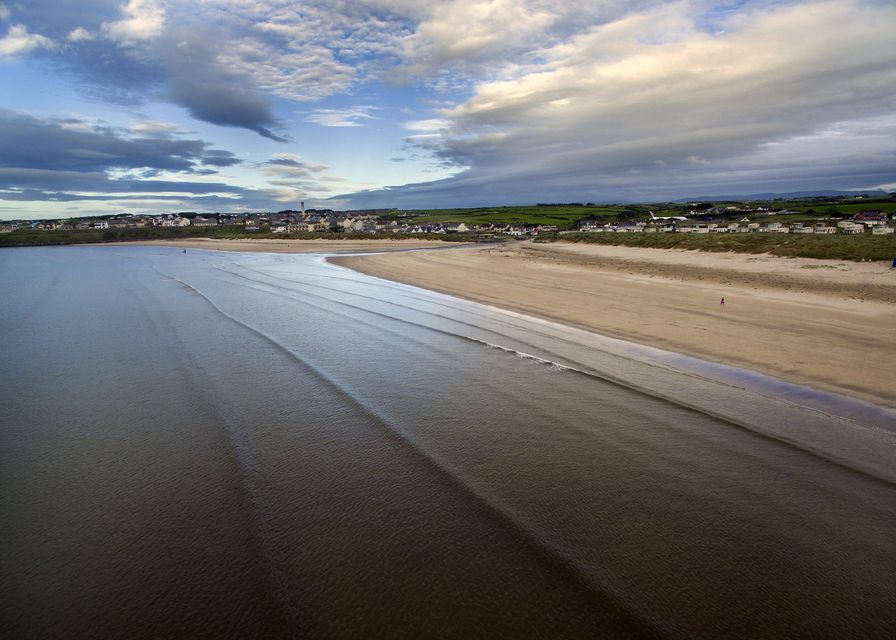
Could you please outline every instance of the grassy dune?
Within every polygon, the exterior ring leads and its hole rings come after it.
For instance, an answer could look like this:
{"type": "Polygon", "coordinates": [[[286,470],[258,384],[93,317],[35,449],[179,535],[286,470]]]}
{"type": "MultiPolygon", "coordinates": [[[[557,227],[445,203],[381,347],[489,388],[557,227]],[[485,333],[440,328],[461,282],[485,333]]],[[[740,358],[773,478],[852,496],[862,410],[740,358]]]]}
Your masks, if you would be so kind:
{"type": "Polygon", "coordinates": [[[757,254],[766,253],[778,256],[859,261],[864,260],[892,260],[896,255],[896,236],[846,235],[799,235],[763,233],[711,234],[655,233],[646,234],[608,233],[576,233],[572,234],[538,236],[537,242],[562,241],[655,248],[668,248],[717,252],[731,252],[757,254]]]}
{"type": "Polygon", "coordinates": [[[713,233],[701,234],[679,233],[568,233],[562,235],[552,234],[539,236],[536,242],[579,242],[665,249],[689,249],[699,251],[733,251],[737,253],[763,253],[792,258],[825,258],[833,260],[892,260],[896,255],[896,236],[873,236],[866,234],[855,236],[836,235],[828,236],[782,234],[778,233],[713,233]]]}

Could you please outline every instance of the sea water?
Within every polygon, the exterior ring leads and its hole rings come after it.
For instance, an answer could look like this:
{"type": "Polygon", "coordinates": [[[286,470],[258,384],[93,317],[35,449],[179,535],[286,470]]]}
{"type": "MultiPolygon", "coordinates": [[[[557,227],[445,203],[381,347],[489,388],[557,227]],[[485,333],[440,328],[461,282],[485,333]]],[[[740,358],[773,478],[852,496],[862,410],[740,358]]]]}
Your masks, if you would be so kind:
{"type": "Polygon", "coordinates": [[[0,364],[0,620],[6,637],[317,637],[888,638],[896,634],[896,462],[892,411],[829,397],[820,406],[752,377],[544,321],[357,274],[312,255],[236,254],[148,247],[99,246],[0,250],[2,357],[0,364]]]}

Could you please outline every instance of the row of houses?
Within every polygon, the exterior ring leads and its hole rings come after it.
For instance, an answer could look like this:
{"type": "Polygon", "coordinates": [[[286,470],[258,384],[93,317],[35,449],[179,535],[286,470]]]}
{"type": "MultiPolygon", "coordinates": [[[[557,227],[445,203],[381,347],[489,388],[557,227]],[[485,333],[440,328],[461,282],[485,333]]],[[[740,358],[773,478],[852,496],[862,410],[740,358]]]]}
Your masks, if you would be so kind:
{"type": "Polygon", "coordinates": [[[738,221],[713,223],[702,223],[684,218],[678,221],[655,219],[648,221],[600,224],[596,221],[586,221],[579,225],[579,232],[652,233],[771,233],[831,235],[836,234],[853,235],[867,233],[875,235],[888,235],[894,233],[894,227],[890,226],[887,214],[881,211],[861,211],[848,220],[832,220],[814,223],[802,222],[757,222],[745,217],[738,221]]]}
{"type": "MultiPolygon", "coordinates": [[[[403,219],[409,217],[390,210],[374,210],[339,212],[328,210],[303,210],[299,211],[288,210],[274,213],[199,214],[190,212],[148,216],[124,215],[98,219],[3,223],[0,232],[10,232],[20,228],[55,230],[124,229],[150,226],[167,227],[200,227],[239,226],[250,232],[268,230],[277,234],[289,234],[327,232],[430,234],[474,233],[491,237],[524,237],[553,232],[622,233],[782,233],[803,234],[864,234],[885,235],[894,233],[888,214],[879,210],[866,210],[858,213],[849,220],[828,221],[812,223],[798,222],[786,223],[771,221],[758,222],[745,217],[737,221],[712,221],[705,218],[654,218],[650,220],[610,223],[592,219],[580,222],[577,229],[560,231],[556,225],[509,223],[492,223],[477,225],[453,222],[421,224],[409,224],[403,219]]],[[[731,213],[732,207],[709,209],[714,213],[731,213]]]]}
{"type": "Polygon", "coordinates": [[[596,233],[602,232],[619,233],[692,233],[696,234],[719,233],[779,233],[831,235],[835,234],[854,235],[869,232],[874,235],[888,235],[894,233],[894,227],[883,225],[868,226],[849,221],[842,221],[833,226],[827,223],[817,223],[813,224],[799,223],[784,224],[775,222],[764,224],[756,222],[720,224],[709,223],[685,224],[651,224],[640,222],[621,224],[587,225],[580,228],[579,232],[596,233]]]}

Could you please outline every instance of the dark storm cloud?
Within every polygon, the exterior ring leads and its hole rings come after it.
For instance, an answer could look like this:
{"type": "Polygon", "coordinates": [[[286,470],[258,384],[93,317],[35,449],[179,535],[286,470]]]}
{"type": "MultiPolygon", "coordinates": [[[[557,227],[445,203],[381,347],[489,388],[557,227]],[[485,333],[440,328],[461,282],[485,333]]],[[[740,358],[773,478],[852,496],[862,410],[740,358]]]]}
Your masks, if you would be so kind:
{"type": "Polygon", "coordinates": [[[179,138],[166,133],[160,137],[142,136],[134,137],[123,131],[105,126],[95,126],[78,119],[42,120],[0,108],[0,200],[26,202],[139,200],[143,199],[185,201],[199,199],[206,204],[267,203],[267,197],[257,191],[221,182],[155,179],[166,173],[176,172],[195,177],[213,175],[215,171],[201,166],[223,167],[242,162],[229,151],[208,148],[209,144],[201,140],[179,138]]]}
{"type": "MultiPolygon", "coordinates": [[[[103,172],[58,171],[42,169],[14,168],[0,168],[0,187],[7,190],[40,190],[48,192],[101,192],[112,195],[134,192],[149,193],[162,193],[167,192],[185,194],[220,193],[232,193],[237,194],[245,192],[243,188],[218,182],[143,180],[128,178],[111,179],[103,172]]],[[[3,193],[2,199],[21,199],[12,197],[9,193],[3,193]]]]}
{"type": "Polygon", "coordinates": [[[269,209],[277,207],[267,193],[218,182],[143,180],[128,178],[113,179],[101,172],[56,171],[41,169],[0,168],[0,201],[29,203],[56,202],[120,202],[124,206],[132,202],[145,206],[146,201],[167,202],[172,206],[187,207],[206,210],[214,209],[227,210],[251,208],[256,209],[269,209]]]}
{"type": "Polygon", "coordinates": [[[240,161],[232,153],[222,150],[207,149],[209,143],[194,139],[182,139],[169,136],[157,137],[126,137],[111,127],[93,126],[77,119],[43,120],[0,108],[0,167],[8,167],[88,172],[116,169],[148,168],[172,171],[194,171],[199,164],[218,166],[229,166],[240,161]]]}

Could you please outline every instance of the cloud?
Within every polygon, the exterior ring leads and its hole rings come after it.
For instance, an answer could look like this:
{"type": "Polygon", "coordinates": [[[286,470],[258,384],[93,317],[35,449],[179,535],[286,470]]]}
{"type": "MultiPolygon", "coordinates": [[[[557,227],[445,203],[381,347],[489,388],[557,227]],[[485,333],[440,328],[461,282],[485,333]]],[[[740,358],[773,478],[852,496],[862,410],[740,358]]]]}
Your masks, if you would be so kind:
{"type": "Polygon", "coordinates": [[[266,201],[264,195],[255,190],[205,178],[216,173],[209,168],[231,166],[242,161],[230,151],[212,148],[202,140],[180,138],[166,126],[161,136],[139,131],[140,127],[124,130],[72,118],[49,120],[0,109],[0,200],[23,202],[44,201],[105,201],[139,199],[149,194],[156,198],[184,201],[191,198],[248,199],[258,203],[266,201]],[[169,179],[155,179],[167,175],[169,179]]]}
{"type": "Polygon", "coordinates": [[[448,129],[451,125],[451,121],[443,118],[432,118],[420,120],[409,121],[402,124],[403,128],[412,131],[433,132],[448,129]]]}
{"type": "Polygon", "coordinates": [[[45,199],[40,197],[41,192],[55,199],[77,200],[86,199],[119,199],[123,197],[139,197],[145,194],[172,194],[177,197],[196,196],[207,194],[240,194],[245,190],[237,186],[216,182],[151,180],[125,178],[114,179],[102,172],[79,172],[24,168],[0,168],[0,185],[3,185],[2,200],[45,199]]]}
{"type": "Polygon", "coordinates": [[[405,61],[405,71],[418,75],[457,66],[465,69],[493,61],[510,51],[531,47],[532,37],[544,31],[556,18],[550,11],[530,6],[536,4],[509,0],[455,0],[435,4],[431,14],[418,24],[413,34],[404,39],[402,54],[405,61]]]}
{"type": "Polygon", "coordinates": [[[313,173],[319,173],[325,171],[329,168],[325,165],[303,161],[300,156],[293,154],[275,154],[263,165],[268,168],[270,173],[278,174],[293,175],[303,177],[307,176],[313,173]]]}
{"type": "Polygon", "coordinates": [[[272,196],[279,202],[299,201],[306,198],[312,193],[321,195],[332,192],[334,184],[346,182],[343,178],[327,174],[329,166],[303,161],[300,156],[293,154],[276,154],[262,165],[262,171],[267,177],[267,182],[273,187],[272,196]]]}
{"type": "Polygon", "coordinates": [[[221,49],[220,60],[229,68],[244,74],[258,87],[277,96],[297,101],[309,101],[348,91],[354,85],[378,74],[381,63],[377,58],[388,57],[398,51],[400,38],[407,34],[410,25],[402,17],[390,12],[385,13],[374,3],[360,2],[354,3],[313,0],[297,3],[290,0],[270,0],[262,3],[252,0],[207,0],[202,6],[203,17],[231,35],[232,46],[221,49]]]}
{"type": "MultiPolygon", "coordinates": [[[[462,169],[453,179],[390,189],[383,198],[406,198],[429,205],[463,192],[463,198],[513,202],[544,201],[548,192],[567,202],[572,192],[594,200],[621,194],[676,194],[685,189],[745,189],[751,183],[770,185],[783,178],[794,184],[821,175],[853,186],[893,168],[892,156],[881,155],[880,138],[863,132],[896,107],[896,49],[866,46],[868,42],[884,42],[896,26],[896,12],[891,4],[856,0],[817,2],[746,10],[715,19],[715,31],[707,31],[691,3],[674,3],[607,22],[541,51],[541,63],[505,66],[494,79],[480,81],[470,99],[438,113],[449,125],[407,139],[444,162],[462,169]],[[875,141],[875,146],[864,147],[822,135],[828,128],[848,123],[851,140],[875,141]],[[788,151],[807,148],[806,139],[814,139],[814,157],[788,151]],[[746,161],[760,152],[767,171],[746,161]]],[[[358,200],[378,199],[378,194],[360,194],[358,200]]]]}
{"type": "Polygon", "coordinates": [[[113,40],[124,43],[132,43],[157,37],[161,34],[165,26],[165,11],[156,0],[128,0],[127,4],[121,7],[122,16],[120,20],[102,23],[102,29],[106,36],[113,40]]]}
{"type": "Polygon", "coordinates": [[[92,40],[97,36],[83,27],[79,26],[69,32],[65,38],[70,42],[80,42],[92,40]]]}
{"type": "Polygon", "coordinates": [[[140,133],[159,134],[185,133],[178,125],[170,123],[151,121],[141,121],[134,124],[130,127],[132,131],[140,133]]]}
{"type": "Polygon", "coordinates": [[[231,151],[212,149],[208,149],[200,158],[201,163],[208,166],[225,167],[239,164],[243,161],[238,158],[231,151]]]}
{"type": "Polygon", "coordinates": [[[20,24],[18,25],[11,25],[6,35],[0,39],[0,56],[8,57],[23,54],[38,48],[51,48],[55,46],[52,40],[39,34],[29,33],[28,28],[20,24]]]}
{"type": "MultiPolygon", "coordinates": [[[[471,198],[549,199],[538,191],[587,190],[590,200],[617,193],[658,193],[715,182],[734,186],[775,177],[747,160],[761,157],[790,181],[811,174],[844,176],[844,184],[873,179],[873,149],[879,167],[893,166],[866,126],[896,109],[896,52],[883,44],[896,28],[893,0],[582,0],[574,4],[564,0],[336,0],[203,0],[194,3],[157,0],[30,0],[9,5],[4,18],[15,23],[0,42],[0,54],[30,56],[74,81],[95,99],[135,106],[160,99],[183,108],[196,120],[250,131],[283,142],[287,125],[278,116],[297,112],[283,101],[310,103],[332,95],[370,95],[379,90],[396,91],[373,104],[413,106],[416,120],[400,123],[407,131],[402,157],[427,157],[457,173],[452,179],[384,191],[391,198],[453,197],[463,188],[471,198]],[[846,135],[834,141],[827,132],[845,127],[846,135]],[[816,157],[798,158],[799,151],[811,148],[816,157]]],[[[365,105],[326,109],[313,104],[303,109],[305,121],[323,126],[358,127],[389,115],[365,105]]],[[[108,167],[110,149],[89,146],[64,152],[65,162],[108,167]]],[[[183,143],[190,133],[136,128],[112,134],[126,143],[142,137],[183,143]]],[[[235,159],[209,153],[208,146],[185,157],[186,171],[201,172],[235,159]]],[[[321,171],[305,175],[264,173],[257,164],[245,164],[245,171],[259,170],[273,180],[331,188],[321,171]]],[[[58,122],[57,127],[101,132],[92,122],[58,122]]]]}
{"type": "Polygon", "coordinates": [[[323,108],[315,109],[305,118],[306,121],[328,127],[359,127],[364,126],[362,121],[375,118],[370,112],[376,110],[376,107],[370,106],[357,106],[346,109],[327,109],[323,108]]]}
{"type": "Polygon", "coordinates": [[[232,31],[229,24],[216,24],[201,13],[202,7],[191,4],[163,3],[153,0],[130,0],[123,4],[110,0],[82,0],[77,10],[50,0],[32,0],[16,7],[16,16],[22,18],[22,24],[11,30],[0,50],[12,54],[49,46],[51,36],[68,44],[52,50],[50,58],[59,68],[75,75],[79,87],[98,99],[129,105],[137,105],[160,97],[185,108],[196,119],[222,126],[245,128],[276,141],[286,140],[277,130],[280,123],[273,115],[271,101],[247,69],[264,67],[268,63],[248,50],[243,34],[232,31]],[[37,36],[26,31],[35,29],[37,24],[46,36],[37,36]],[[239,65],[232,61],[232,51],[241,51],[239,65]]]}
{"type": "Polygon", "coordinates": [[[44,120],[0,108],[0,167],[36,168],[75,171],[100,171],[112,169],[154,168],[170,171],[191,171],[201,164],[204,157],[219,159],[233,156],[228,153],[208,150],[209,144],[200,140],[166,136],[141,135],[131,136],[126,132],[76,119],[44,120]]]}
{"type": "Polygon", "coordinates": [[[249,129],[264,137],[280,142],[287,142],[286,138],[276,134],[273,130],[279,123],[272,113],[270,102],[254,88],[249,78],[223,64],[217,54],[221,36],[213,31],[203,30],[174,30],[166,34],[164,52],[160,54],[168,77],[167,95],[177,104],[186,108],[193,117],[216,125],[249,129]]]}

